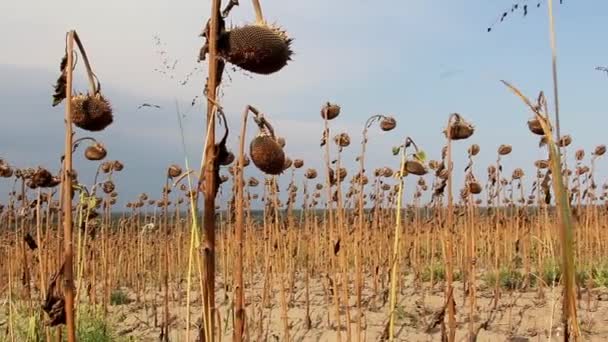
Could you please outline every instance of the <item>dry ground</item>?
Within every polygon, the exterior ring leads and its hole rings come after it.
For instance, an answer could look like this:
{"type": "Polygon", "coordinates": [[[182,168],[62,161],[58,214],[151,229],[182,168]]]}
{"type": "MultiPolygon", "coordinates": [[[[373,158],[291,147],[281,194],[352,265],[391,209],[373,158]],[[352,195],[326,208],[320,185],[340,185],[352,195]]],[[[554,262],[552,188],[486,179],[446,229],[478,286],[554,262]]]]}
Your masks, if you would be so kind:
{"type": "MultiPolygon", "coordinates": [[[[563,341],[560,319],[560,288],[538,290],[503,292],[497,307],[493,309],[493,290],[481,286],[478,293],[477,310],[475,317],[476,327],[486,323],[479,331],[477,341],[563,341]]],[[[436,314],[443,306],[443,290],[440,284],[431,289],[425,283],[418,289],[414,288],[412,277],[407,277],[401,287],[396,313],[397,341],[441,341],[441,329],[440,324],[426,332],[436,314]]],[[[326,278],[316,277],[310,284],[310,309],[311,329],[306,328],[305,289],[303,281],[296,281],[288,312],[290,335],[291,341],[338,341],[333,306],[328,298],[326,278]]],[[[111,306],[110,312],[120,335],[131,337],[138,341],[158,341],[163,314],[162,301],[163,292],[156,288],[148,290],[145,296],[137,304],[133,291],[123,288],[133,302],[128,304],[111,306]]],[[[273,286],[269,307],[261,308],[263,282],[261,279],[251,284],[247,284],[246,301],[250,341],[285,341],[280,301],[281,296],[278,286],[273,286]]],[[[608,288],[597,288],[588,293],[582,289],[579,304],[579,317],[584,335],[584,341],[608,341],[608,288]]],[[[361,341],[380,341],[388,319],[388,293],[381,293],[376,297],[368,290],[363,294],[365,310],[363,315],[361,341]]],[[[171,321],[171,341],[184,341],[186,332],[186,295],[183,283],[171,285],[171,296],[176,300],[170,305],[171,321]]],[[[231,293],[226,293],[220,280],[216,296],[219,309],[218,317],[221,323],[221,336],[224,341],[231,340],[231,293]]],[[[457,341],[466,341],[468,329],[468,303],[464,301],[462,283],[456,283],[457,322],[458,326],[457,341]]],[[[192,341],[196,336],[196,322],[200,316],[200,297],[197,292],[193,292],[191,302],[191,331],[192,341]]],[[[351,295],[350,311],[352,340],[356,341],[356,324],[357,310],[354,304],[354,295],[351,295]]],[[[343,322],[341,333],[342,340],[346,340],[347,332],[343,322]]],[[[341,310],[341,321],[345,321],[346,312],[341,310]]],[[[371,289],[372,285],[368,283],[366,289],[371,289]]]]}

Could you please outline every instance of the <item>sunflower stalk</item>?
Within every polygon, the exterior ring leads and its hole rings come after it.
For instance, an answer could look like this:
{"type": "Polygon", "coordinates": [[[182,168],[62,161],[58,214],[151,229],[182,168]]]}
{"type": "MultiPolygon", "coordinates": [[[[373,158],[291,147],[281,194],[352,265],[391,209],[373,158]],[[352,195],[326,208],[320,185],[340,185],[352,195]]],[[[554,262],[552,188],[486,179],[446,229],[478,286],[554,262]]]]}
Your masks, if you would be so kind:
{"type": "Polygon", "coordinates": [[[393,253],[391,261],[391,275],[390,304],[390,312],[388,335],[389,341],[393,341],[395,332],[395,311],[397,299],[397,282],[398,260],[400,252],[400,248],[399,237],[401,233],[401,211],[404,182],[403,180],[406,160],[406,143],[401,150],[400,171],[397,173],[399,181],[398,187],[397,204],[395,215],[395,223],[394,238],[393,253]]]}

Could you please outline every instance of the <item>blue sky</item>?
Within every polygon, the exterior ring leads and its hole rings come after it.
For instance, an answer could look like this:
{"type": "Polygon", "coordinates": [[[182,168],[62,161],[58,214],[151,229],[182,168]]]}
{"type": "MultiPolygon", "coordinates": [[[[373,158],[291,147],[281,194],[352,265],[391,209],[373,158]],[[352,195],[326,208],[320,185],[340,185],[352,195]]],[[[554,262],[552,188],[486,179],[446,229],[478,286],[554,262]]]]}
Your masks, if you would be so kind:
{"type": "MultiPolygon", "coordinates": [[[[326,100],[341,104],[343,114],[332,123],[332,132],[349,132],[354,143],[345,151],[344,159],[354,164],[363,123],[372,114],[393,114],[398,120],[397,130],[389,133],[371,132],[368,168],[397,165],[390,148],[406,136],[412,136],[431,158],[437,158],[443,142],[441,132],[449,114],[457,111],[477,126],[475,136],[457,147],[456,171],[463,169],[466,146],[478,142],[482,150],[477,160],[477,177],[484,180],[486,166],[494,161],[499,144],[513,144],[513,153],[506,158],[506,172],[520,166],[528,170],[534,160],[545,157],[524,125],[530,115],[524,106],[497,81],[506,78],[534,98],[541,89],[552,95],[546,1],[538,9],[533,1],[526,19],[514,12],[489,33],[485,30],[504,11],[509,9],[514,1],[496,0],[441,1],[437,0],[400,1],[324,0],[290,1],[261,0],[267,20],[282,25],[294,38],[294,61],[274,76],[257,76],[238,71],[230,71],[220,98],[233,131],[237,132],[242,110],[249,103],[265,112],[280,135],[287,136],[286,152],[293,158],[304,158],[307,167],[318,167],[323,157],[318,145],[322,127],[318,109],[326,100]]],[[[82,38],[105,91],[115,108],[115,123],[96,137],[108,146],[110,158],[123,160],[127,167],[117,180],[123,203],[144,191],[158,197],[167,164],[184,162],[174,107],[176,98],[186,113],[184,118],[187,146],[191,163],[198,167],[203,139],[204,119],[202,106],[189,107],[191,100],[202,91],[207,66],[195,63],[202,40],[198,35],[208,15],[209,1],[112,0],[103,2],[62,0],[50,2],[4,2],[0,7],[4,17],[0,24],[3,46],[0,63],[0,98],[4,120],[0,130],[0,157],[18,166],[50,165],[54,170],[63,147],[62,108],[51,108],[50,100],[66,31],[74,27],[82,38]],[[154,70],[163,65],[154,37],[159,36],[169,61],[178,60],[173,79],[154,70]],[[138,103],[158,103],[162,110],[137,110],[138,103]],[[177,85],[192,69],[196,70],[186,86],[177,85]]],[[[562,5],[556,4],[557,43],[563,132],[574,136],[573,147],[590,149],[608,141],[605,134],[608,120],[605,115],[608,76],[593,69],[599,65],[608,65],[608,47],[605,43],[607,1],[567,1],[562,5]]],[[[250,2],[243,0],[228,22],[239,26],[254,18],[250,2]]],[[[75,161],[86,183],[91,183],[93,166],[80,158],[75,161]]],[[[78,71],[79,89],[84,89],[84,73],[78,71]]],[[[603,177],[608,169],[602,160],[598,169],[603,177]]],[[[230,144],[236,146],[237,134],[231,135],[230,144]]],[[[247,175],[259,175],[250,167],[247,175]]],[[[6,181],[1,181],[0,189],[7,189],[6,181]]]]}

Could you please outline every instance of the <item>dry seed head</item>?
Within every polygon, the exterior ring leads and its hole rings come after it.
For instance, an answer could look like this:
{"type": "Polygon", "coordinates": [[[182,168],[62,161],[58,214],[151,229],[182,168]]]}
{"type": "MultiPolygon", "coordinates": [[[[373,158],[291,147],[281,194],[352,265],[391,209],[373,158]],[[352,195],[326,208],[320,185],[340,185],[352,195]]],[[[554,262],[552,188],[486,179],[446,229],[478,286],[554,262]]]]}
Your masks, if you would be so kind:
{"type": "Polygon", "coordinates": [[[340,114],[341,108],[340,106],[336,104],[332,104],[328,101],[322,108],[321,113],[321,117],[328,120],[332,120],[334,119],[340,114]]]}
{"type": "Polygon", "coordinates": [[[318,190],[322,190],[323,188],[323,184],[319,183],[316,184],[316,189],[318,190]]]}
{"type": "Polygon", "coordinates": [[[182,173],[182,171],[181,167],[175,164],[171,164],[168,169],[167,174],[169,178],[175,178],[179,177],[182,173]]]}
{"type": "Polygon", "coordinates": [[[283,172],[285,161],[285,155],[282,149],[275,139],[267,135],[259,135],[250,142],[250,152],[251,158],[255,166],[263,172],[270,175],[277,175],[283,172]]]}
{"type": "Polygon", "coordinates": [[[439,161],[435,160],[430,160],[428,164],[428,165],[431,170],[435,170],[439,169],[439,168],[441,164],[439,161]]]}
{"type": "Polygon", "coordinates": [[[388,191],[392,188],[391,187],[390,185],[385,183],[385,184],[382,185],[381,189],[384,191],[388,191]]]}
{"type": "Polygon", "coordinates": [[[413,174],[418,176],[422,176],[428,173],[428,171],[425,165],[419,161],[417,160],[407,160],[405,164],[405,172],[402,171],[403,174],[413,174]]]}
{"type": "Polygon", "coordinates": [[[481,185],[478,182],[474,181],[469,183],[468,184],[468,191],[472,194],[477,194],[481,193],[482,189],[481,185]]]}
{"type": "Polygon", "coordinates": [[[109,181],[104,182],[102,186],[103,191],[105,194],[109,194],[113,192],[115,190],[115,186],[113,182],[111,180],[107,180],[109,181]]]}
{"type": "MultiPolygon", "coordinates": [[[[338,177],[340,182],[341,182],[345,179],[347,175],[347,171],[344,167],[340,167],[338,170],[338,177]]],[[[330,174],[332,179],[334,175],[335,174],[333,170],[331,170],[330,174]]]]}
{"type": "Polygon", "coordinates": [[[113,122],[112,108],[109,103],[101,94],[98,93],[93,95],[85,94],[79,94],[72,97],[72,104],[73,108],[72,115],[72,122],[78,127],[90,131],[100,131],[104,129],[113,122]]]}
{"type": "Polygon", "coordinates": [[[606,152],[606,145],[600,145],[595,148],[594,153],[595,156],[601,156],[605,154],[606,152]]]}
{"type": "Polygon", "coordinates": [[[118,197],[118,193],[116,192],[112,192],[110,195],[110,197],[114,198],[118,197]]]}
{"type": "Polygon", "coordinates": [[[32,174],[31,179],[31,184],[35,187],[50,187],[53,183],[53,177],[51,173],[47,170],[43,168],[39,168],[32,174]]]}
{"type": "Polygon", "coordinates": [[[305,175],[304,173],[305,178],[310,179],[315,179],[317,176],[317,171],[315,169],[311,168],[310,168],[306,170],[305,175]]]}
{"type": "Polygon", "coordinates": [[[549,161],[547,160],[538,160],[536,161],[535,162],[535,167],[537,167],[539,169],[547,169],[549,166],[549,161]]]}
{"type": "Polygon", "coordinates": [[[7,163],[0,159],[0,177],[5,178],[9,178],[13,176],[13,170],[7,163]]]}
{"type": "Polygon", "coordinates": [[[569,135],[565,135],[561,137],[559,141],[559,146],[561,147],[565,147],[569,146],[572,142],[572,137],[569,135]]]}
{"type": "Polygon", "coordinates": [[[384,117],[380,122],[380,128],[384,131],[389,131],[393,130],[396,126],[397,123],[395,118],[391,117],[384,117]]]}
{"type": "Polygon", "coordinates": [[[346,133],[340,133],[334,137],[334,141],[336,144],[337,145],[341,147],[348,147],[350,144],[350,138],[348,134],[346,133]]]}
{"type": "Polygon", "coordinates": [[[124,166],[120,161],[117,160],[113,162],[112,167],[114,171],[119,172],[123,170],[124,166]]]}
{"type": "Polygon", "coordinates": [[[502,156],[504,156],[510,154],[512,151],[512,146],[507,144],[503,144],[499,146],[498,150],[498,154],[502,156]]]}
{"type": "Polygon", "coordinates": [[[480,151],[480,146],[477,144],[473,144],[469,147],[468,152],[470,156],[476,156],[480,151]]]}
{"type": "Polygon", "coordinates": [[[524,172],[523,169],[519,168],[517,168],[513,171],[512,175],[512,179],[516,180],[520,179],[524,176],[524,172]]]}
{"type": "Polygon", "coordinates": [[[263,74],[271,74],[280,70],[284,67],[291,58],[292,53],[291,46],[292,39],[287,36],[286,32],[277,27],[271,26],[264,24],[254,24],[234,28],[221,34],[218,40],[218,48],[220,56],[229,62],[243,69],[254,73],[263,74]]]}
{"type": "Polygon", "coordinates": [[[381,169],[381,173],[383,177],[389,178],[393,176],[393,174],[394,174],[392,169],[388,167],[385,167],[381,169]]]}
{"type": "Polygon", "coordinates": [[[575,159],[578,161],[582,161],[584,159],[585,155],[585,151],[582,149],[580,149],[575,152],[575,159]]]}
{"type": "Polygon", "coordinates": [[[544,136],[544,131],[540,122],[537,118],[533,118],[533,119],[528,120],[527,124],[529,129],[532,133],[540,136],[544,136]]]}
{"type": "Polygon", "coordinates": [[[353,178],[353,183],[366,185],[367,183],[368,185],[368,178],[364,174],[358,173],[353,178]]]}
{"type": "Polygon", "coordinates": [[[101,160],[105,158],[107,154],[107,151],[104,146],[100,143],[97,142],[87,147],[85,151],[85,158],[92,161],[97,161],[101,160]]]}
{"type": "Polygon", "coordinates": [[[583,175],[589,172],[590,170],[588,166],[581,166],[576,168],[576,175],[579,176],[583,175]]]}
{"type": "Polygon", "coordinates": [[[449,176],[449,172],[447,168],[443,168],[438,174],[437,177],[444,180],[447,180],[449,176]]]}
{"type": "Polygon", "coordinates": [[[298,169],[304,166],[304,161],[301,159],[295,159],[293,163],[294,167],[297,169],[298,169]]]}
{"type": "Polygon", "coordinates": [[[474,126],[469,123],[462,118],[459,114],[455,114],[454,118],[449,127],[450,131],[448,136],[447,130],[443,133],[448,137],[452,140],[463,140],[468,138],[473,135],[474,131],[474,126]]]}
{"type": "Polygon", "coordinates": [[[101,164],[101,171],[105,174],[109,173],[112,169],[112,163],[106,161],[101,164]]]}

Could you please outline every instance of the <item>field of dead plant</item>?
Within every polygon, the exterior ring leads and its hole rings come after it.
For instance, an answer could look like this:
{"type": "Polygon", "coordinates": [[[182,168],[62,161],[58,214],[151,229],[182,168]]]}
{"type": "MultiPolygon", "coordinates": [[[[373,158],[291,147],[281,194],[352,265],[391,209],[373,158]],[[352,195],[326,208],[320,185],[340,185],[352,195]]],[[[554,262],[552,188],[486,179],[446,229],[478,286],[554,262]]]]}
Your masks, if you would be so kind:
{"type": "MultiPolygon", "coordinates": [[[[607,150],[604,144],[574,151],[572,136],[560,132],[552,1],[548,0],[554,88],[551,96],[522,94],[516,85],[499,79],[507,97],[522,104],[521,133],[537,136],[543,157],[530,165],[502,168],[516,152],[509,143],[483,146],[467,141],[479,129],[462,113],[447,114],[434,139],[442,142],[443,149],[431,152],[416,143],[416,136],[396,136],[400,115],[371,114],[354,138],[339,127],[346,114],[338,103],[325,102],[315,114],[324,129],[309,145],[317,150],[322,167],[312,168],[309,161],[286,155],[287,140],[262,108],[245,104],[239,124],[230,128],[218,94],[225,68],[239,68],[255,75],[275,74],[291,63],[292,41],[285,30],[265,21],[259,0],[253,0],[255,19],[251,24],[227,28],[225,21],[240,2],[213,0],[198,59],[209,67],[203,98],[207,106],[202,163],[194,167],[186,156],[183,165],[167,164],[163,183],[131,199],[120,198],[116,182],[130,162],[116,160],[96,135],[114,122],[113,110],[82,41],[76,30],[68,31],[50,106],[65,106],[65,146],[58,165],[27,167],[0,158],[0,180],[11,189],[0,202],[0,341],[365,341],[608,341],[608,182],[595,172],[607,150]],[[97,168],[93,174],[80,173],[73,156],[80,154],[97,168]],[[389,156],[391,165],[372,165],[365,157],[382,150],[389,156]],[[394,135],[394,146],[377,148],[371,136],[394,135]],[[490,166],[476,162],[481,150],[496,156],[490,166]],[[75,76],[87,81],[88,89],[77,91],[75,76]],[[237,135],[240,143],[228,147],[228,134],[237,135]],[[465,156],[466,166],[455,168],[453,160],[465,156]],[[356,160],[345,160],[345,150],[356,151],[356,160]]],[[[185,151],[181,115],[177,115],[185,151]]]]}

